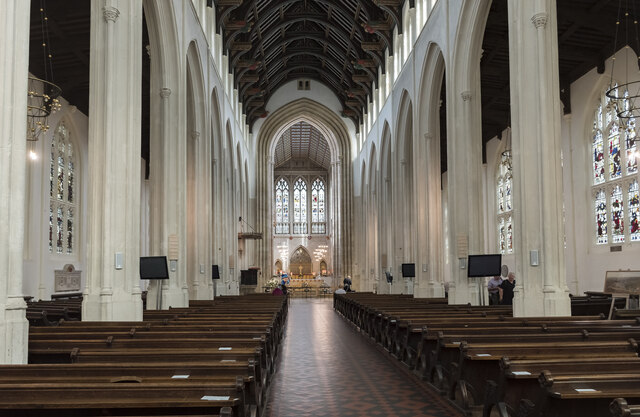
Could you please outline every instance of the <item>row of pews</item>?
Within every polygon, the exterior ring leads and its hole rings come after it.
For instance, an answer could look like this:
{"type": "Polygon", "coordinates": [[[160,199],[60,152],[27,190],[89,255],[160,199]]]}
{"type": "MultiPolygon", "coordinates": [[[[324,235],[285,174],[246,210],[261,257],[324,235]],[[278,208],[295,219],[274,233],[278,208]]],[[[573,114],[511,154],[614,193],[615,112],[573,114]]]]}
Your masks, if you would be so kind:
{"type": "Polygon", "coordinates": [[[369,293],[351,293],[344,295],[334,295],[334,308],[369,337],[377,342],[422,379],[427,381],[467,415],[532,417],[625,416],[640,416],[640,396],[640,361],[637,342],[640,338],[640,323],[638,319],[605,320],[603,315],[574,317],[539,317],[513,318],[510,306],[479,307],[447,305],[445,299],[417,299],[404,295],[376,295],[369,293]]]}
{"type": "Polygon", "coordinates": [[[221,296],[212,301],[191,301],[189,307],[158,311],[145,311],[143,322],[89,322],[61,320],[57,326],[29,327],[29,365],[0,365],[0,415],[33,416],[199,416],[258,417],[264,413],[264,400],[282,339],[287,313],[287,298],[255,293],[247,296],[221,296]]]}

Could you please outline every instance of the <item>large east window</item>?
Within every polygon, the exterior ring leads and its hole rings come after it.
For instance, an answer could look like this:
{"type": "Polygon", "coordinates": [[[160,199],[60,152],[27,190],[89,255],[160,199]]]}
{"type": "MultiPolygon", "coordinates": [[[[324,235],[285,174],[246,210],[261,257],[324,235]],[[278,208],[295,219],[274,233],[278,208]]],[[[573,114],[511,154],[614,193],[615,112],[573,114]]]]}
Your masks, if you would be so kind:
{"type": "Polygon", "coordinates": [[[311,234],[326,234],[327,186],[326,179],[319,176],[286,176],[278,178],[274,185],[274,229],[275,234],[307,235],[310,229],[311,234]],[[289,184],[293,184],[291,191],[289,184]]]}
{"type": "Polygon", "coordinates": [[[70,139],[70,133],[62,121],[56,129],[52,140],[50,156],[49,237],[49,252],[59,254],[74,254],[76,241],[76,220],[78,216],[77,210],[76,163],[75,150],[70,139]]]}
{"type": "MultiPolygon", "coordinates": [[[[600,99],[594,115],[591,139],[592,171],[592,185],[591,189],[594,225],[594,240],[597,245],[616,244],[640,240],[640,230],[638,220],[640,209],[638,177],[638,154],[636,142],[636,123],[634,118],[623,120],[617,116],[618,110],[613,102],[603,93],[600,99]]],[[[628,102],[624,101],[621,105],[628,106],[628,102]]],[[[624,92],[625,98],[629,94],[624,92]]]]}

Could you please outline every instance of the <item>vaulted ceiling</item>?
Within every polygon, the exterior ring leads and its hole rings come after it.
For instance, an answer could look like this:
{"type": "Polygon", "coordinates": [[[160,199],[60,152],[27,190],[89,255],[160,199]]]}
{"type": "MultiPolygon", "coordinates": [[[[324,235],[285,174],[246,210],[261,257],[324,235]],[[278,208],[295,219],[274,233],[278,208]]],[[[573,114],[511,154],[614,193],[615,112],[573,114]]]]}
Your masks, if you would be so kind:
{"type": "Polygon", "coordinates": [[[343,117],[350,117],[358,127],[363,111],[367,112],[367,98],[378,86],[378,68],[386,72],[384,54],[385,48],[393,55],[392,31],[395,26],[402,34],[401,11],[404,0],[250,0],[217,0],[216,5],[218,28],[223,35],[224,53],[228,54],[230,66],[250,128],[256,119],[265,115],[264,105],[275,90],[288,81],[299,79],[317,80],[331,88],[341,102],[343,117]]]}
{"type": "MultiPolygon", "coordinates": [[[[385,74],[384,48],[393,56],[392,31],[397,26],[402,33],[401,10],[404,0],[209,0],[209,6],[216,9],[218,26],[216,30],[223,36],[223,45],[247,120],[250,125],[266,113],[265,105],[276,89],[290,80],[303,79],[324,83],[338,96],[344,115],[359,125],[371,93],[377,86],[378,67],[385,74]]],[[[44,72],[42,44],[44,33],[40,18],[39,5],[45,4],[48,18],[49,43],[53,54],[53,81],[61,86],[63,97],[85,114],[89,114],[90,0],[32,0],[29,71],[37,76],[50,79],[44,72]]],[[[603,72],[605,59],[623,46],[626,37],[615,38],[615,24],[620,0],[557,0],[560,86],[565,112],[570,112],[570,84],[594,67],[603,72]]],[[[483,39],[481,67],[482,101],[482,135],[485,142],[510,125],[508,21],[506,0],[493,0],[483,39]]],[[[148,160],[149,95],[144,93],[143,98],[142,156],[148,160]]],[[[145,26],[143,30],[143,91],[149,91],[149,61],[145,47],[149,42],[145,26]]],[[[442,151],[446,153],[446,132],[442,131],[442,151]]],[[[623,4],[635,5],[633,1],[622,0],[623,4]]]]}
{"type": "Polygon", "coordinates": [[[274,165],[276,169],[292,159],[308,159],[327,170],[329,170],[331,162],[331,156],[328,144],[321,132],[311,125],[305,122],[300,122],[295,124],[285,131],[279,139],[276,145],[274,165]]]}

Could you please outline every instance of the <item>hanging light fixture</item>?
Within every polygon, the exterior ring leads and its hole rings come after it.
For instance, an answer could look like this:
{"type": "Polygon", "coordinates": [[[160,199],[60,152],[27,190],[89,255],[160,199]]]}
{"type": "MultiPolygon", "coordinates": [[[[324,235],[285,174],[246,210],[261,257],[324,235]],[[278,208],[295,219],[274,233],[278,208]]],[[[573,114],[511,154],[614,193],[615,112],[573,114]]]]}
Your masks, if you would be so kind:
{"type": "MultiPolygon", "coordinates": [[[[27,119],[27,141],[31,143],[38,141],[39,137],[49,129],[48,121],[48,117],[52,114],[60,110],[61,104],[58,98],[61,94],[61,88],[49,80],[53,80],[53,75],[52,56],[49,39],[48,24],[48,18],[46,14],[45,0],[41,0],[40,5],[40,11],[42,38],[43,67],[44,79],[30,76],[28,80],[27,119]]],[[[29,155],[31,159],[37,159],[35,152],[30,145],[29,155]]]]}
{"type": "Polygon", "coordinates": [[[640,55],[640,39],[638,33],[638,17],[635,8],[635,1],[631,1],[632,6],[632,10],[629,9],[629,1],[625,0],[625,5],[623,10],[623,0],[619,0],[614,41],[614,48],[612,61],[611,76],[609,87],[605,94],[611,101],[614,106],[618,117],[625,127],[629,128],[629,122],[640,116],[640,80],[636,81],[630,81],[628,72],[629,70],[628,53],[625,54],[625,70],[626,76],[623,83],[617,83],[614,79],[614,72],[616,61],[615,55],[621,28],[624,32],[626,49],[631,49],[636,57],[635,62],[636,66],[640,65],[640,55]],[[632,44],[629,40],[630,36],[633,36],[632,44]]]}

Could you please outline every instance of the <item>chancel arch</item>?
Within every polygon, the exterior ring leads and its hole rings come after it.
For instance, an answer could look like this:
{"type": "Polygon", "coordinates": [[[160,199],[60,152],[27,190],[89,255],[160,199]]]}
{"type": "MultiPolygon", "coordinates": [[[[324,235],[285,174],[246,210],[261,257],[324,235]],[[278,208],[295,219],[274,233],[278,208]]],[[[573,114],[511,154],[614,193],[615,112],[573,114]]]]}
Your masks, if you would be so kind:
{"type": "MultiPolygon", "coordinates": [[[[303,98],[291,102],[268,116],[261,126],[257,136],[258,155],[257,176],[258,230],[262,231],[264,239],[258,242],[258,252],[261,256],[260,263],[262,271],[271,271],[280,248],[302,245],[310,249],[328,245],[328,260],[337,286],[337,277],[351,273],[352,248],[351,243],[351,225],[343,220],[350,217],[352,200],[351,147],[348,131],[343,121],[331,110],[319,103],[303,98]],[[311,186],[319,175],[325,183],[328,210],[326,214],[327,227],[323,233],[313,233],[312,216],[311,186]],[[290,234],[286,237],[281,234],[285,230],[276,226],[276,180],[279,176],[287,179],[290,195],[290,234]],[[294,192],[296,181],[303,177],[307,190],[306,206],[307,218],[307,227],[294,230],[295,220],[294,192]]],[[[268,274],[264,274],[261,279],[269,279],[268,274]]]]}

